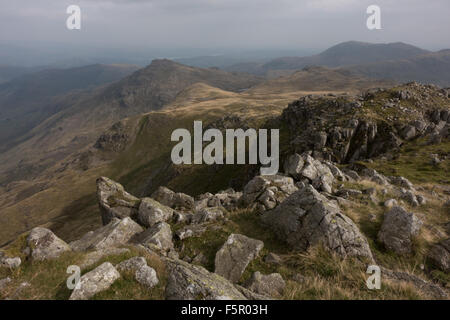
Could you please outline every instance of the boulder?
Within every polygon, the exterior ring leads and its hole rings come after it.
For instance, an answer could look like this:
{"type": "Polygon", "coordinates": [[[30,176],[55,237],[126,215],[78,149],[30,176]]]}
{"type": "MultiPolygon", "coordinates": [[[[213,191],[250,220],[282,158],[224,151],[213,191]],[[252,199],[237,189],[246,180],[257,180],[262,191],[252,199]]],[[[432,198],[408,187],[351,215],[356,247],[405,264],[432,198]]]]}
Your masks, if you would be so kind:
{"type": "Polygon", "coordinates": [[[173,249],[174,246],[172,240],[173,236],[170,225],[164,222],[161,222],[143,232],[138,238],[137,241],[146,247],[160,251],[163,253],[166,253],[173,249]]]}
{"type": "Polygon", "coordinates": [[[208,207],[210,208],[205,208],[200,210],[194,214],[191,220],[192,225],[193,224],[197,224],[216,221],[220,219],[223,219],[225,215],[225,209],[220,207],[208,207]]]}
{"type": "Polygon", "coordinates": [[[107,290],[116,280],[120,278],[120,274],[114,267],[111,263],[106,262],[101,265],[93,270],[87,273],[80,278],[79,288],[75,288],[70,296],[70,300],[87,300],[91,298],[96,294],[103,291],[107,290]]]}
{"type": "Polygon", "coordinates": [[[255,272],[248,281],[246,285],[246,288],[258,294],[270,296],[274,297],[282,295],[286,286],[286,284],[281,275],[277,273],[273,273],[268,275],[261,274],[260,272],[255,272]]]}
{"type": "Polygon", "coordinates": [[[135,278],[137,282],[149,289],[150,289],[156,286],[159,282],[156,271],[152,268],[146,265],[144,265],[139,268],[135,273],[135,278]]]}
{"type": "Polygon", "coordinates": [[[404,188],[408,190],[414,191],[414,185],[407,179],[401,176],[390,176],[389,179],[391,183],[402,188],[404,188]]]}
{"type": "Polygon", "coordinates": [[[120,262],[117,266],[116,264],[116,269],[120,272],[132,272],[134,273],[142,267],[147,266],[147,262],[145,258],[143,257],[134,257],[127,260],[120,262]]]}
{"type": "Polygon", "coordinates": [[[175,234],[176,236],[179,240],[183,240],[192,237],[200,236],[202,234],[207,230],[207,226],[205,225],[190,225],[181,228],[177,230],[175,234]]]}
{"type": "Polygon", "coordinates": [[[413,213],[408,212],[403,208],[399,206],[395,206],[385,213],[383,222],[380,230],[378,234],[378,240],[385,245],[386,248],[400,254],[404,254],[411,253],[412,249],[412,237],[418,234],[423,222],[413,213]]]}
{"type": "Polygon", "coordinates": [[[164,205],[174,209],[182,209],[189,210],[194,209],[195,205],[194,198],[190,196],[183,193],[176,193],[169,189],[161,186],[153,193],[151,197],[155,200],[164,205]]]}
{"type": "Polygon", "coordinates": [[[215,261],[215,272],[234,283],[237,283],[245,270],[248,264],[258,256],[264,245],[262,241],[249,238],[239,234],[231,234],[225,243],[216,254],[215,261]]]}
{"type": "Polygon", "coordinates": [[[106,249],[97,250],[87,253],[84,257],[80,266],[83,269],[89,267],[93,265],[105,257],[110,256],[115,256],[127,253],[131,252],[130,251],[130,250],[126,248],[104,248],[106,249]]]}
{"type": "Polygon", "coordinates": [[[122,185],[106,177],[100,177],[97,181],[97,196],[102,218],[103,225],[107,224],[114,218],[122,219],[126,217],[130,217],[134,218],[137,214],[140,201],[139,199],[130,194],[125,191],[122,185]]]}
{"type": "Polygon", "coordinates": [[[173,213],[172,209],[150,198],[143,198],[139,207],[138,216],[138,220],[143,226],[147,227],[151,227],[160,222],[165,222],[172,219],[173,213]]]}
{"type": "Polygon", "coordinates": [[[40,261],[57,258],[63,253],[71,250],[70,246],[65,242],[56,236],[53,232],[46,228],[36,227],[30,233],[27,239],[27,245],[30,250],[31,258],[34,260],[40,261]]]}
{"type": "Polygon", "coordinates": [[[80,239],[70,243],[71,248],[76,251],[99,250],[120,246],[126,244],[136,235],[144,231],[144,229],[130,218],[128,217],[121,220],[117,218],[113,218],[110,223],[94,231],[89,232],[80,239]]]}
{"type": "Polygon", "coordinates": [[[290,245],[290,247],[296,250],[306,251],[313,246],[322,245],[326,248],[343,256],[361,256],[366,257],[372,260],[372,255],[367,241],[350,218],[342,214],[336,202],[329,200],[318,192],[310,185],[293,194],[276,208],[263,214],[261,218],[263,223],[269,227],[280,239],[290,245]]]}
{"type": "Polygon", "coordinates": [[[216,273],[211,273],[201,266],[193,265],[183,261],[167,259],[168,276],[165,295],[167,300],[246,300],[246,297],[230,282],[216,273]]]}
{"type": "Polygon", "coordinates": [[[297,189],[292,178],[276,175],[270,176],[257,176],[254,178],[244,187],[243,194],[240,200],[243,206],[251,209],[255,209],[259,211],[264,211],[273,208],[283,201],[288,196],[297,190],[297,189]]]}
{"type": "Polygon", "coordinates": [[[450,270],[450,238],[447,238],[449,239],[444,240],[439,243],[434,245],[430,250],[428,254],[428,257],[434,266],[435,266],[439,269],[449,274],[450,270]]]}

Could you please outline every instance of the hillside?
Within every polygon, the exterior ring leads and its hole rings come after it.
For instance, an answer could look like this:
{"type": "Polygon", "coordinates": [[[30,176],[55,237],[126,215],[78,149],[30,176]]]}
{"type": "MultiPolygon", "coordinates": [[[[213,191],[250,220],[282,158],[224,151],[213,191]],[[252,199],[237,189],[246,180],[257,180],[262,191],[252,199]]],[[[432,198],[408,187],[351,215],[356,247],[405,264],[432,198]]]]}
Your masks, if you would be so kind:
{"type": "Polygon", "coordinates": [[[16,183],[0,197],[3,205],[0,226],[9,226],[0,232],[4,239],[16,239],[2,250],[7,257],[19,257],[23,263],[16,272],[2,269],[0,277],[11,277],[2,297],[74,299],[82,298],[109,299],[119,298],[183,299],[216,298],[224,293],[235,299],[281,298],[286,299],[448,299],[448,251],[449,151],[450,99],[447,89],[410,83],[385,89],[374,89],[358,94],[320,93],[305,95],[286,106],[282,100],[250,100],[251,92],[229,93],[204,84],[196,84],[182,91],[179,97],[191,102],[183,108],[175,98],[172,106],[123,120],[104,132],[93,146],[57,165],[31,184],[16,183]],[[170,161],[171,143],[167,143],[173,128],[191,128],[193,121],[200,119],[210,126],[221,129],[241,127],[280,128],[281,168],[278,176],[258,176],[258,167],[247,165],[223,166],[190,165],[174,166],[170,161]],[[82,262],[84,281],[97,281],[93,274],[120,270],[104,290],[84,293],[65,289],[65,266],[82,262]],[[119,263],[134,257],[142,257],[154,271],[150,285],[122,269],[119,263]],[[365,284],[367,264],[377,264],[383,269],[382,289],[368,291],[365,284]],[[248,251],[229,257],[230,245],[234,243],[248,251]],[[58,243],[59,252],[44,250],[53,243],[58,243]],[[31,284],[21,291],[16,290],[22,281],[31,284]],[[37,248],[30,241],[42,238],[52,240],[39,242],[37,248]],[[32,229],[37,224],[52,230],[57,236],[44,229],[32,229]],[[237,103],[237,99],[255,104],[246,107],[237,103]],[[268,288],[259,284],[267,281],[275,284],[268,288]],[[159,208],[163,214],[153,215],[154,208],[159,208]],[[54,269],[51,279],[45,270],[54,269]],[[106,176],[121,183],[124,187],[109,179],[99,176],[106,176]],[[24,234],[16,238],[25,224],[24,234]]]}

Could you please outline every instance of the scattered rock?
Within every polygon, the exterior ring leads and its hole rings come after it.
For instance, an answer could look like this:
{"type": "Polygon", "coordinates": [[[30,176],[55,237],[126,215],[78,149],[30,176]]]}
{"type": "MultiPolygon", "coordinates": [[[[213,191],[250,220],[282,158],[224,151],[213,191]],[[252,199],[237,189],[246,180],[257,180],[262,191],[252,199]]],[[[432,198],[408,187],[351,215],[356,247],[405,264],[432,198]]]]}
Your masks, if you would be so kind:
{"type": "Polygon", "coordinates": [[[2,267],[12,269],[16,269],[20,266],[22,262],[20,257],[8,258],[10,257],[0,257],[0,267],[2,267]]]}
{"type": "Polygon", "coordinates": [[[160,222],[165,222],[172,219],[173,213],[172,209],[150,198],[143,198],[139,207],[138,216],[138,221],[146,227],[151,227],[160,222]]]}
{"type": "Polygon", "coordinates": [[[381,229],[378,234],[378,240],[385,245],[388,249],[400,254],[412,253],[412,237],[418,234],[423,222],[413,213],[408,212],[403,208],[399,206],[394,206],[387,212],[385,214],[381,229]]]}
{"type": "Polygon", "coordinates": [[[315,246],[321,244],[326,248],[343,256],[361,256],[366,257],[372,260],[372,255],[366,239],[360,232],[355,224],[348,217],[341,213],[339,208],[335,202],[330,201],[318,192],[311,186],[307,186],[293,194],[275,209],[265,213],[262,217],[263,223],[272,229],[278,236],[283,241],[287,242],[292,248],[303,251],[308,250],[311,246],[315,246]]]}
{"type": "Polygon", "coordinates": [[[39,227],[35,227],[30,233],[27,239],[28,248],[30,248],[31,259],[35,260],[40,261],[57,258],[63,253],[71,250],[70,246],[65,242],[59,238],[51,231],[47,229],[39,227]]]}
{"type": "Polygon", "coordinates": [[[145,258],[143,257],[134,257],[127,260],[120,262],[116,267],[117,270],[122,273],[125,272],[135,272],[144,266],[147,266],[147,262],[145,258]]]}
{"type": "Polygon", "coordinates": [[[197,224],[216,221],[225,217],[225,212],[224,208],[218,207],[207,207],[209,208],[204,208],[195,213],[192,218],[191,221],[192,224],[197,224]]]}
{"type": "Polygon", "coordinates": [[[100,177],[97,181],[97,196],[102,217],[103,225],[106,225],[114,218],[122,219],[126,217],[130,217],[134,218],[137,214],[140,201],[139,199],[130,194],[125,191],[122,185],[106,177],[100,177]]]}
{"type": "Polygon", "coordinates": [[[195,205],[194,198],[190,196],[183,193],[176,193],[169,189],[165,187],[160,187],[150,196],[155,200],[164,205],[174,209],[189,210],[194,209],[195,205]]]}
{"type": "Polygon", "coordinates": [[[245,236],[237,234],[231,234],[225,243],[216,254],[215,261],[215,272],[234,283],[237,283],[249,263],[257,257],[264,245],[262,241],[249,238],[245,236]]]}
{"type": "Polygon", "coordinates": [[[254,292],[262,295],[275,296],[281,296],[286,286],[286,284],[281,275],[277,273],[273,273],[268,275],[264,275],[259,272],[255,272],[251,277],[247,283],[246,288],[254,292]]]}
{"type": "Polygon", "coordinates": [[[391,208],[398,205],[398,204],[397,200],[393,199],[389,199],[384,202],[384,206],[388,208],[391,208]]]}
{"type": "Polygon", "coordinates": [[[444,240],[439,243],[434,245],[430,250],[428,256],[432,263],[439,269],[445,272],[449,273],[450,271],[450,238],[444,240]]]}
{"type": "Polygon", "coordinates": [[[170,251],[174,246],[172,241],[172,237],[173,237],[170,225],[164,222],[161,222],[148,229],[140,235],[137,241],[147,247],[151,249],[155,249],[162,252],[162,253],[166,253],[170,251]]]}
{"type": "Polygon", "coordinates": [[[211,273],[202,267],[190,264],[180,260],[173,260],[167,259],[168,276],[165,295],[167,300],[246,300],[246,297],[230,282],[216,273],[211,273]]]}
{"type": "Polygon", "coordinates": [[[70,300],[87,300],[91,298],[96,294],[103,291],[108,289],[116,280],[120,278],[120,274],[114,267],[111,263],[106,262],[101,265],[95,269],[87,273],[80,278],[79,288],[75,288],[70,296],[70,300]]]}
{"type": "Polygon", "coordinates": [[[91,252],[87,253],[84,258],[82,263],[80,264],[80,268],[84,269],[93,265],[105,257],[109,256],[118,255],[119,255],[130,252],[130,250],[126,248],[106,248],[104,249],[98,250],[91,252]]]}
{"type": "Polygon", "coordinates": [[[135,278],[137,282],[146,287],[150,289],[156,286],[159,282],[156,271],[152,268],[146,265],[144,265],[139,268],[135,273],[135,278]]]}
{"type": "Polygon", "coordinates": [[[1,291],[9,285],[12,281],[10,277],[6,277],[8,278],[1,279],[0,282],[0,291],[1,291]]]}
{"type": "Polygon", "coordinates": [[[270,254],[267,254],[264,260],[265,263],[275,265],[280,265],[282,264],[282,260],[281,257],[273,253],[268,253],[270,254]]]}

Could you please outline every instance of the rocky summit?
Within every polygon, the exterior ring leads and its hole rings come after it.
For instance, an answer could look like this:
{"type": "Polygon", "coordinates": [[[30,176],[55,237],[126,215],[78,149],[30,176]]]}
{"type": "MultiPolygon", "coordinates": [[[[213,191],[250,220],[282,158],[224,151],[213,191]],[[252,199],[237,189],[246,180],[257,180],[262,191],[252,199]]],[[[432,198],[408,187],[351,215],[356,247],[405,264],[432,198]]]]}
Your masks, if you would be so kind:
{"type": "MultiPolygon", "coordinates": [[[[449,299],[450,167],[450,107],[449,90],[430,85],[409,83],[393,87],[367,90],[357,93],[328,93],[304,94],[277,113],[258,112],[258,108],[250,109],[252,116],[238,115],[208,114],[209,126],[223,130],[236,127],[280,128],[280,171],[275,175],[259,175],[260,167],[253,165],[197,165],[174,166],[170,161],[169,149],[159,142],[169,138],[171,128],[205,113],[209,109],[194,105],[179,113],[174,106],[171,110],[179,118],[172,118],[162,111],[119,122],[101,136],[92,148],[77,155],[76,159],[55,171],[55,175],[73,170],[86,179],[86,185],[70,175],[79,190],[83,188],[83,195],[72,199],[64,214],[37,225],[30,215],[26,224],[32,226],[0,249],[0,298],[9,299],[251,299],[449,299]],[[381,288],[373,291],[366,287],[368,266],[378,266],[381,271],[381,288]],[[68,266],[80,268],[80,280],[68,287],[68,266]],[[110,139],[106,136],[119,127],[121,134],[110,139]]],[[[193,99],[193,91],[182,93],[193,99]]]]}

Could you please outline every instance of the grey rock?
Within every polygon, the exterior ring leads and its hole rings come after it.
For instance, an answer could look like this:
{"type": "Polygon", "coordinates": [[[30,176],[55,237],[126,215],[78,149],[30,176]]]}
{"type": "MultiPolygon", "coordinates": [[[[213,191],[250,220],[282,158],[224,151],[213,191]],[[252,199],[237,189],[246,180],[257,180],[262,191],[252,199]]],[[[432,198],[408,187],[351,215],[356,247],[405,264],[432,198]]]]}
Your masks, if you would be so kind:
{"type": "Polygon", "coordinates": [[[80,263],[80,268],[84,269],[93,265],[105,257],[110,256],[114,256],[124,254],[130,252],[130,250],[126,248],[104,248],[106,249],[97,250],[87,253],[83,259],[81,265],[80,263]]]}
{"type": "Polygon", "coordinates": [[[91,298],[96,294],[103,291],[107,290],[116,280],[120,278],[120,274],[114,267],[111,263],[106,262],[101,265],[95,269],[87,273],[80,278],[79,288],[75,288],[70,296],[70,300],[87,300],[91,298]]]}
{"type": "Polygon", "coordinates": [[[399,206],[395,206],[385,213],[384,219],[380,230],[378,234],[378,240],[382,243],[389,249],[399,254],[406,254],[412,252],[412,237],[418,234],[422,225],[422,221],[413,213],[408,212],[403,208],[399,206]]]}
{"type": "Polygon", "coordinates": [[[139,268],[135,273],[135,278],[137,282],[149,289],[150,289],[156,286],[159,282],[156,271],[152,268],[146,265],[144,265],[139,268]]]}
{"type": "Polygon", "coordinates": [[[20,257],[15,257],[11,258],[7,257],[0,257],[0,267],[2,267],[12,269],[16,269],[20,266],[22,262],[20,257]]]}
{"type": "Polygon", "coordinates": [[[174,246],[172,240],[173,235],[171,229],[170,225],[164,222],[161,222],[143,232],[139,237],[137,241],[149,248],[157,250],[163,252],[161,253],[166,253],[170,251],[174,246]]]}
{"type": "Polygon", "coordinates": [[[215,261],[215,272],[234,283],[237,283],[245,270],[248,264],[258,256],[264,245],[262,241],[249,238],[245,236],[237,234],[231,234],[225,243],[216,254],[215,261]]]}
{"type": "Polygon", "coordinates": [[[134,257],[127,260],[120,262],[116,267],[117,270],[122,273],[123,272],[132,272],[134,273],[142,267],[147,266],[147,262],[145,258],[143,257],[134,257]]]}
{"type": "Polygon", "coordinates": [[[71,248],[75,251],[98,250],[115,247],[118,247],[127,243],[135,236],[143,231],[144,229],[130,218],[127,217],[121,220],[113,218],[110,223],[94,231],[89,232],[80,239],[70,243],[71,248]]]}
{"type": "Polygon", "coordinates": [[[408,190],[414,191],[414,185],[407,179],[403,177],[399,176],[390,176],[389,179],[391,183],[400,187],[404,188],[408,190]]]}
{"type": "Polygon", "coordinates": [[[398,204],[397,200],[393,199],[389,199],[384,202],[384,206],[388,208],[391,208],[398,205],[398,204]]]}
{"type": "Polygon", "coordinates": [[[164,205],[174,209],[184,209],[189,210],[194,209],[195,205],[194,198],[190,196],[183,193],[176,193],[169,189],[165,187],[160,187],[150,196],[155,200],[164,205]]]}
{"type": "Polygon", "coordinates": [[[140,201],[139,199],[130,194],[125,191],[122,185],[106,177],[100,177],[97,181],[97,197],[102,217],[103,225],[106,225],[114,218],[122,219],[126,217],[130,217],[134,218],[137,214],[140,201]]]}
{"type": "Polygon", "coordinates": [[[167,300],[246,300],[246,297],[226,279],[215,273],[211,273],[201,266],[192,265],[184,261],[167,259],[168,276],[165,295],[167,300]]]}
{"type": "Polygon", "coordinates": [[[34,260],[40,261],[57,258],[63,253],[71,250],[70,246],[65,242],[59,238],[51,231],[47,229],[39,227],[35,227],[30,233],[27,239],[27,244],[30,249],[31,254],[31,258],[34,260]]]}
{"type": "Polygon", "coordinates": [[[204,233],[207,229],[205,225],[189,225],[191,226],[187,226],[183,227],[176,231],[175,236],[180,240],[184,240],[188,238],[193,237],[199,236],[204,233]]]}
{"type": "Polygon", "coordinates": [[[270,254],[267,254],[264,260],[264,262],[269,264],[276,265],[281,265],[282,263],[282,261],[281,257],[273,253],[268,253],[270,254]]]}
{"type": "Polygon", "coordinates": [[[246,288],[256,293],[263,295],[273,296],[273,297],[282,295],[286,286],[286,284],[281,275],[277,273],[273,273],[268,275],[264,275],[259,272],[255,272],[251,277],[247,283],[246,288]]]}
{"type": "Polygon", "coordinates": [[[445,240],[444,240],[439,243],[434,245],[430,250],[428,254],[428,258],[431,260],[432,264],[438,268],[439,269],[449,274],[450,270],[450,238],[449,238],[445,240]]]}
{"type": "Polygon", "coordinates": [[[209,207],[200,210],[194,214],[191,220],[192,225],[193,224],[197,224],[216,221],[220,219],[223,219],[225,215],[225,209],[220,207],[209,207]]]}
{"type": "Polygon", "coordinates": [[[165,222],[172,219],[173,213],[172,209],[150,198],[143,198],[139,207],[138,216],[138,221],[146,227],[151,227],[160,222],[165,222]]]}
{"type": "Polygon", "coordinates": [[[305,251],[311,247],[321,244],[326,248],[343,256],[363,256],[373,260],[372,255],[367,241],[350,218],[342,214],[338,206],[335,202],[329,200],[318,192],[311,186],[307,186],[293,194],[274,210],[269,211],[262,216],[262,222],[274,231],[281,240],[289,244],[293,249],[305,251]]]}

